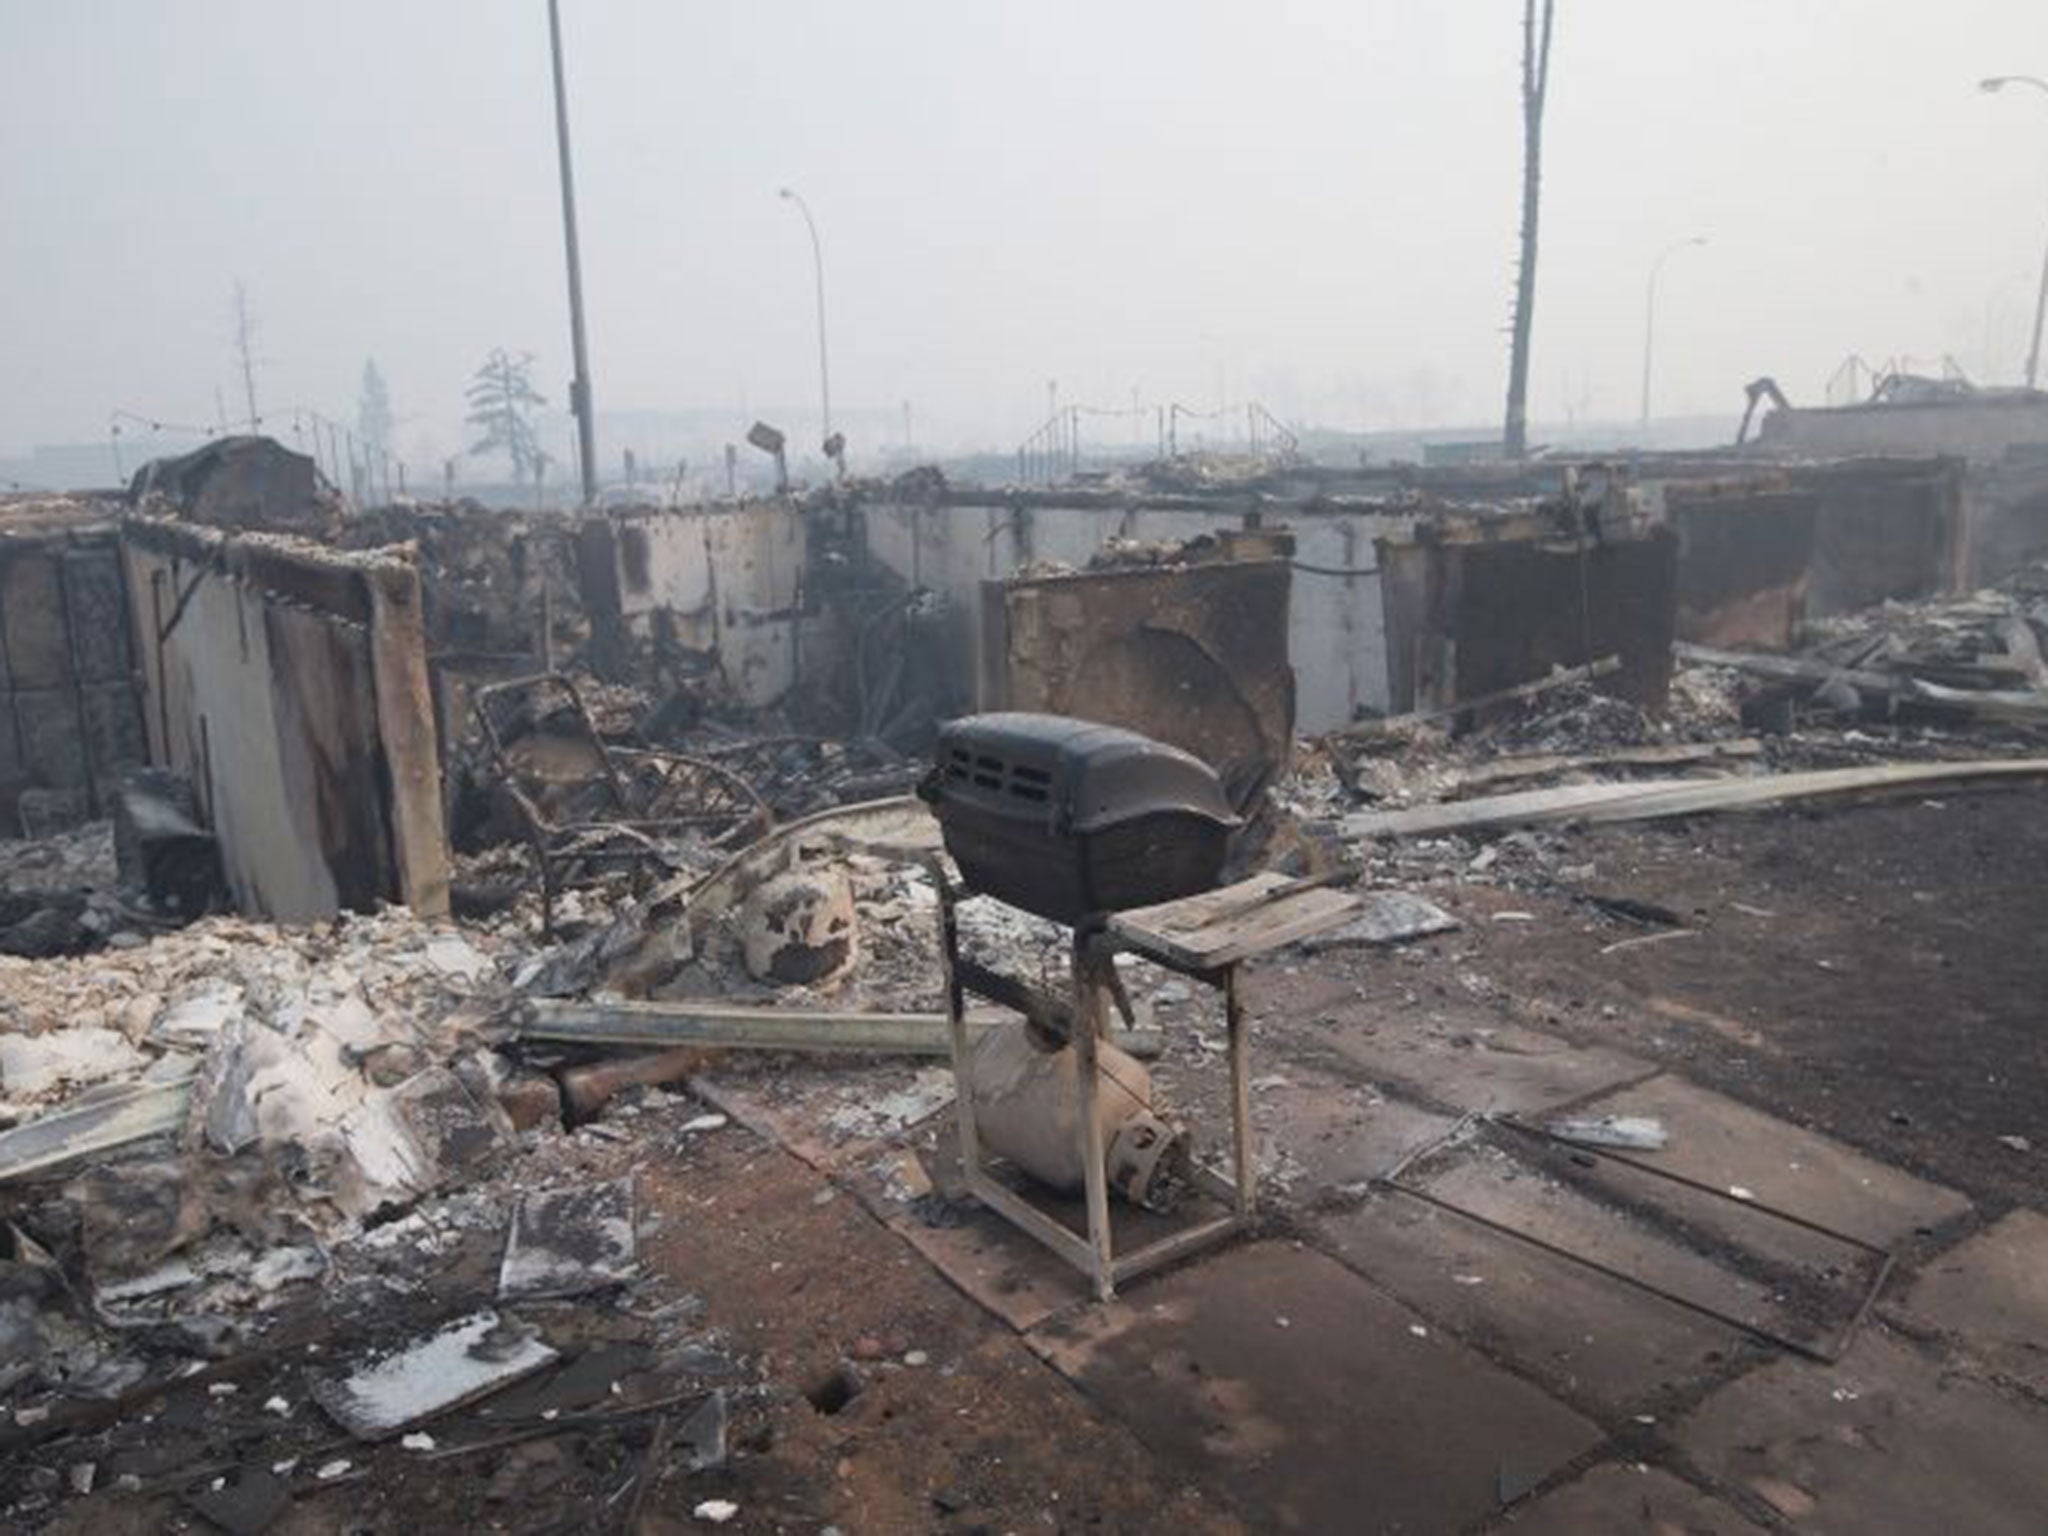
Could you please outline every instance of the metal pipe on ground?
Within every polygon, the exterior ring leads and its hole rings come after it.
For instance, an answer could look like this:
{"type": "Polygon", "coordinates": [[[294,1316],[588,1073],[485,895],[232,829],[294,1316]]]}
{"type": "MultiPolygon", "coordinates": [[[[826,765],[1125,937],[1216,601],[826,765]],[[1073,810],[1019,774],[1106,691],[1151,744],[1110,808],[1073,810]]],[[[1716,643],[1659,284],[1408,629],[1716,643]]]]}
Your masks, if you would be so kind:
{"type": "MultiPolygon", "coordinates": [[[[527,1002],[513,1032],[523,1040],[567,1044],[688,1047],[698,1051],[725,1049],[942,1057],[950,1055],[946,1018],[940,1013],[802,1012],[756,1007],[665,1002],[594,1003],[536,998],[527,1002]]],[[[1157,1029],[1131,1029],[1111,1032],[1112,1043],[1139,1058],[1158,1056],[1163,1039],[1157,1029]]],[[[970,1029],[983,1032],[1005,1016],[978,1012],[969,1016],[970,1029]]]]}

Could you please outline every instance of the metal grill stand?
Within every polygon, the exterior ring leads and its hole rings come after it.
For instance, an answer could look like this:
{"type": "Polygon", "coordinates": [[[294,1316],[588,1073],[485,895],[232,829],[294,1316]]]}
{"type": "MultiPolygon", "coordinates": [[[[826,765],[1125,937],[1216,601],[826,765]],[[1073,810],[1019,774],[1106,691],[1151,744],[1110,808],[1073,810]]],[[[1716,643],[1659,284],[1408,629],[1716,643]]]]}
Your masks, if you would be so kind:
{"type": "Polygon", "coordinates": [[[1349,894],[1271,874],[1160,906],[1120,914],[1074,932],[1071,965],[1072,1009],[1022,980],[992,971],[959,954],[957,906],[970,895],[935,868],[961,1155],[967,1188],[978,1200],[1088,1276],[1098,1300],[1111,1300],[1118,1284],[1248,1229],[1256,1215],[1256,1175],[1250,1118],[1249,1036],[1239,969],[1250,958],[1347,920],[1360,906],[1349,894]],[[1190,1174],[1197,1189],[1227,1206],[1226,1211],[1119,1254],[1114,1251],[1105,1149],[1098,1112],[1098,1046],[1106,1028],[1115,953],[1131,952],[1223,994],[1227,1027],[1231,1098],[1232,1178],[1225,1179],[1197,1165],[1190,1174]],[[1087,1226],[1085,1239],[994,1178],[983,1163],[977,1134],[965,1015],[968,993],[1036,1016],[1064,1020],[1078,1060],[1079,1121],[1087,1226]]]}

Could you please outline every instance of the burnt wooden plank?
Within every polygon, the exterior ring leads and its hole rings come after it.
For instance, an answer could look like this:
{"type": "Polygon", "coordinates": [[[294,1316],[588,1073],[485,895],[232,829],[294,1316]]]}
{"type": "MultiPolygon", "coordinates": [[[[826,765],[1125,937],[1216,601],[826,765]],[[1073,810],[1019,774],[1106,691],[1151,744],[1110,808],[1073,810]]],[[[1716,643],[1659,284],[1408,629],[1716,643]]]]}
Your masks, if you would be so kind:
{"type": "Polygon", "coordinates": [[[1278,872],[1265,872],[1233,885],[1177,901],[1121,913],[1110,920],[1109,931],[1123,946],[1181,969],[1208,971],[1231,965],[1342,924],[1362,908],[1357,895],[1325,886],[1304,886],[1278,872]]]}

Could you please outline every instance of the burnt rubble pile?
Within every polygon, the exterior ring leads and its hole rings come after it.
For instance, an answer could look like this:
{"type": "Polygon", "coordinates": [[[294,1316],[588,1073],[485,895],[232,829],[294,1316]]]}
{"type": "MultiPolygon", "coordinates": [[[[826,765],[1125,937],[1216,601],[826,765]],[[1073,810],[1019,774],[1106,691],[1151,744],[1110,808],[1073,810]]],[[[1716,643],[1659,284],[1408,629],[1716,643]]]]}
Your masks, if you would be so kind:
{"type": "MultiPolygon", "coordinates": [[[[91,1112],[123,1098],[147,1105],[141,1125],[171,1138],[167,1159],[140,1177],[148,1184],[174,1177],[190,1190],[217,1189],[213,1212],[247,1223],[249,1240],[268,1243],[331,1232],[434,1185],[465,1118],[489,1131],[494,1100],[480,1041],[499,973],[493,935],[427,924],[394,909],[300,929],[214,916],[144,945],[63,961],[0,960],[0,1108],[15,1129],[0,1133],[0,1177],[21,1178],[121,1134],[91,1112]]],[[[197,1234],[202,1214],[182,1197],[158,1229],[130,1226],[91,1250],[93,1264],[124,1273],[154,1263],[197,1234]]]]}
{"type": "MultiPolygon", "coordinates": [[[[591,1395],[529,1402],[532,1413],[670,1414],[639,1443],[700,1442],[703,1467],[722,1456],[721,1381],[747,1370],[641,1256],[663,1238],[641,1197],[732,1120],[828,1160],[890,1220],[937,1228],[963,1219],[918,1153],[953,1096],[938,826],[911,794],[967,653],[1006,706],[1186,731],[1206,762],[1244,764],[1244,822],[1224,879],[1257,873],[1299,895],[1358,901],[1343,928],[1273,940],[1288,975],[1330,948],[1388,945],[1531,914],[1456,888],[1557,894],[1646,932],[1682,919],[1613,890],[1581,827],[1631,796],[1689,795],[1677,815],[1716,809],[1797,770],[1981,756],[2030,741],[2048,715],[2048,571],[1949,601],[1889,605],[1811,626],[1798,652],[1672,647],[1667,624],[1595,643],[1573,601],[1530,601],[1547,643],[1487,661],[1471,616],[1444,615],[1437,660],[1400,714],[1298,736],[1293,530],[1227,527],[1175,541],[1132,515],[1108,538],[1056,539],[1058,506],[904,511],[913,577],[883,568],[838,498],[814,500],[568,519],[459,506],[356,512],[325,534],[346,551],[411,545],[419,580],[357,599],[347,565],[252,545],[278,591],[250,578],[184,631],[196,668],[248,663],[242,607],[277,599],[250,634],[307,673],[276,672],[285,751],[234,759],[218,696],[190,734],[211,811],[278,758],[275,800],[304,813],[246,834],[239,896],[263,891],[246,855],[354,848],[332,817],[359,812],[377,829],[410,784],[410,836],[391,835],[389,870],[419,876],[411,909],[364,883],[330,893],[352,916],[274,923],[224,915],[222,852],[180,782],[125,780],[104,821],[58,840],[0,845],[0,1388],[17,1430],[59,1437],[80,1466],[144,1480],[134,1445],[93,1439],[92,1414],[198,1386],[211,1400],[175,1410],[237,1447],[288,1421],[293,1449],[218,1471],[166,1466],[187,1501],[348,1476],[352,1442],[500,1430],[488,1405],[578,1371],[591,1395]],[[210,1391],[321,1313],[362,1335],[347,1362],[297,1361],[282,1411],[210,1391]],[[402,646],[356,655],[397,592],[416,623],[402,646]],[[918,586],[950,568],[971,570],[986,610],[918,586]],[[1587,659],[1530,679],[1534,654],[1587,659]],[[582,536],[616,543],[599,571],[582,536]]],[[[1132,962],[1114,1033],[1174,1091],[1216,1078],[1227,1042],[1196,1022],[1211,1000],[1150,962],[1132,962]]],[[[959,959],[1023,983],[1021,1014],[1074,983],[1073,932],[1003,905],[973,900],[959,908],[959,959]]],[[[1579,561],[1562,590],[1583,605],[1589,549],[1577,524],[1524,550],[1505,535],[1421,550],[1432,561],[1579,561]]],[[[1371,574],[1361,522],[1305,563],[1325,583],[1371,574]]],[[[1617,538],[1601,580],[1628,587],[1670,543],[1617,538]]],[[[687,1238],[742,1241],[727,1205],[687,1238]]],[[[1193,464],[1191,485],[1239,484],[1235,465],[1193,464]]],[[[1347,675],[1319,699],[1389,696],[1347,675]]],[[[600,1468],[607,1498],[632,1474],[612,1460],[600,1468]]]]}
{"type": "Polygon", "coordinates": [[[1648,792],[1694,783],[1739,785],[1779,776],[2034,757],[2048,728],[2048,568],[2030,567],[1985,590],[1916,602],[1890,601],[1806,626],[1800,649],[1787,653],[1747,652],[1680,642],[1667,700],[1655,710],[1605,692],[1603,681],[1566,668],[1482,707],[1365,721],[1303,745],[1292,774],[1276,788],[1273,800],[1289,821],[1296,862],[1310,871],[1356,861],[1379,886],[1434,879],[1534,890],[1580,888],[1598,875],[1575,842],[1574,796],[1639,784],[1648,792]]]}
{"type": "Polygon", "coordinates": [[[226,894],[217,841],[199,823],[188,786],[172,775],[140,768],[129,772],[114,797],[114,820],[84,824],[42,839],[0,842],[0,955],[34,959],[85,954],[105,947],[132,948],[225,904],[226,894]]]}
{"type": "Polygon", "coordinates": [[[19,1395],[117,1396],[151,1374],[156,1356],[207,1355],[244,1338],[279,1297],[328,1270],[330,1252],[424,1195],[472,1175],[512,1132],[496,1093],[507,1067],[482,1042],[491,999],[500,990],[493,937],[422,923],[401,909],[299,929],[214,916],[143,945],[70,960],[0,959],[0,1210],[17,1252],[3,1271],[23,1283],[34,1269],[44,1305],[12,1307],[10,1367],[19,1395]],[[145,1332],[160,1326],[167,1335],[138,1353],[145,1332]]]}
{"type": "Polygon", "coordinates": [[[1746,727],[1774,736],[1831,731],[1844,734],[1880,732],[1901,745],[1916,740],[1933,752],[1949,739],[2036,740],[2048,722],[2048,566],[2032,565],[2013,572],[1993,586],[1958,595],[1915,601],[1892,600],[1808,624],[1797,651],[1781,655],[1680,644],[1676,653],[1690,668],[1717,671],[1731,682],[1746,727]]]}
{"type": "Polygon", "coordinates": [[[574,552],[575,520],[564,514],[513,512],[463,500],[433,505],[410,503],[355,511],[338,529],[332,542],[344,549],[371,549],[409,543],[418,549],[428,630],[443,661],[527,660],[534,669],[545,669],[549,658],[574,654],[588,646],[591,625],[583,608],[574,552]]]}
{"type": "MultiPolygon", "coordinates": [[[[830,1020],[861,1010],[933,1024],[912,1051],[927,1056],[941,1043],[933,827],[914,800],[827,814],[779,831],[704,873],[683,874],[639,897],[601,887],[564,894],[549,943],[530,892],[484,923],[425,922],[401,907],[299,927],[214,915],[134,945],[69,959],[0,958],[0,1217],[63,1284],[55,1295],[92,1299],[66,1352],[42,1341],[23,1358],[49,1361],[49,1372],[15,1379],[91,1396],[133,1385],[135,1362],[80,1376],[76,1349],[99,1350],[107,1305],[149,1305],[190,1350],[223,1347],[304,1281],[319,1289],[340,1251],[370,1241],[411,1207],[489,1182],[516,1152],[601,1114],[612,1099],[698,1070],[703,1052],[645,1054],[528,1028],[535,999],[697,1001],[773,1008],[812,1028],[809,1046],[831,1049],[830,1020]]],[[[1022,973],[1051,975],[1064,960],[1064,938],[1048,925],[1000,910],[971,917],[969,947],[1022,973]]],[[[21,1313],[23,1339],[42,1339],[40,1306],[21,1313]]],[[[106,831],[71,839],[105,861],[106,831]]]]}
{"type": "Polygon", "coordinates": [[[137,942],[123,906],[112,893],[116,882],[112,825],[102,822],[73,828],[42,839],[0,841],[0,955],[33,958],[82,953],[120,932],[137,942]]]}
{"type": "Polygon", "coordinates": [[[636,1193],[636,1169],[725,1123],[657,1090],[635,1088],[612,1123],[566,1132],[557,1088],[499,1048],[517,931],[460,930],[393,911],[293,929],[215,916],[138,949],[35,963],[0,959],[0,1160],[0,1380],[8,1439],[68,1473],[9,1481],[0,1492],[0,1523],[28,1522],[95,1488],[175,1495],[212,1528],[262,1530],[300,1494],[350,1473],[388,1440],[418,1454],[444,1441],[485,1447],[541,1429],[613,1448],[586,1476],[611,1488],[659,1414],[674,1414],[677,1471],[710,1471],[725,1460],[726,1393],[749,1390],[755,1367],[698,1319],[702,1304],[640,1261],[652,1231],[636,1193]],[[563,1299],[599,1296],[616,1307],[564,1310],[563,1299]]]}
{"type": "Polygon", "coordinates": [[[2048,724],[2048,566],[2019,571],[1990,589],[1920,602],[1891,601],[1807,625],[1801,649],[1780,655],[1680,643],[1668,698],[1661,709],[1648,709],[1569,672],[1530,686],[1526,696],[1478,709],[1368,721],[1320,739],[1280,794],[1299,813],[1335,813],[1358,806],[1398,808],[1514,789],[1678,773],[1698,777],[1860,763],[1967,756],[1987,749],[2035,748],[2048,724]]]}
{"type": "MultiPolygon", "coordinates": [[[[639,1257],[650,1232],[635,1195],[636,1170],[714,1133],[727,1119],[664,1087],[706,1070],[714,1052],[589,1041],[548,1029],[547,999],[657,1001],[687,1022],[692,1000],[772,1012],[803,1033],[801,1058],[739,1038],[719,1072],[811,1107],[829,1144],[897,1136],[950,1101],[950,1075],[930,1060],[942,1051],[933,825],[915,800],[829,813],[772,833],[716,866],[634,896],[603,884],[564,894],[549,943],[529,891],[484,923],[424,922],[402,908],[294,927],[214,915],[135,947],[61,961],[0,960],[0,1377],[15,1427],[146,1491],[158,1467],[194,1498],[211,1485],[173,1457],[143,1465],[140,1421],[103,1425],[103,1405],[185,1393],[210,1446],[283,1438],[290,1448],[228,1473],[225,1494],[252,1478],[285,1498],[367,1443],[404,1433],[488,1442],[507,1423],[599,1412],[598,1434],[663,1411],[690,1425],[692,1469],[721,1464],[726,1393],[747,1391],[757,1368],[697,1323],[695,1305],[639,1257]],[[355,1321],[362,1337],[340,1357],[287,1364],[266,1404],[209,1388],[279,1356],[280,1341],[330,1334],[338,1319],[355,1321]],[[435,1379],[448,1331],[496,1341],[458,1356],[498,1363],[459,1393],[435,1379]],[[914,1033],[892,1046],[864,1040],[834,1055],[829,1031],[862,1016],[914,1033]],[[560,1298],[620,1294],[622,1310],[596,1338],[560,1298]]],[[[968,914],[968,950],[1020,974],[1056,979],[1067,955],[1063,931],[996,908],[968,914]]],[[[906,1152],[887,1172],[891,1201],[928,1200],[931,1188],[906,1152]]]]}

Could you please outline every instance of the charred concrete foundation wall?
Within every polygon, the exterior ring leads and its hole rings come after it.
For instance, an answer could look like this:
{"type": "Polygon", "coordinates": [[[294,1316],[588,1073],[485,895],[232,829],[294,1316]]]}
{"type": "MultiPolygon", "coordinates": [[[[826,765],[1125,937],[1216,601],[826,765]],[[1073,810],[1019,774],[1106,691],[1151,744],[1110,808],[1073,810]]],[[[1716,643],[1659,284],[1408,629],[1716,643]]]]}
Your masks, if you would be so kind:
{"type": "Polygon", "coordinates": [[[1291,566],[1286,558],[1223,559],[1198,564],[1108,570],[985,583],[982,596],[984,670],[978,708],[1044,711],[1126,727],[1185,749],[1218,770],[1235,803],[1242,805],[1292,761],[1295,673],[1287,650],[1291,566]]]}
{"type": "Polygon", "coordinates": [[[121,540],[135,650],[141,662],[150,759],[192,780],[201,811],[218,839],[229,887],[242,911],[300,922],[394,900],[430,916],[447,911],[448,872],[418,573],[409,561],[373,552],[348,556],[283,536],[236,536],[164,521],[135,519],[124,527],[121,540]]]}
{"type": "Polygon", "coordinates": [[[1678,541],[1675,630],[1678,638],[1697,643],[1739,649],[1788,650],[1794,645],[1805,617],[1820,498],[1816,494],[1780,488],[1770,482],[1700,482],[1669,487],[1665,499],[1665,516],[1678,541]]]}
{"type": "Polygon", "coordinates": [[[1912,600],[1950,591],[1970,580],[1970,549],[1978,519],[1965,465],[1960,459],[1923,456],[1773,463],[1733,454],[1647,459],[1637,469],[1637,484],[1679,536],[1679,634],[1698,643],[1777,649],[1788,644],[1800,623],[1891,599],[1912,600]]]}
{"type": "Polygon", "coordinates": [[[1376,503],[1288,502],[1261,495],[1137,495],[1087,492],[1015,493],[957,490],[927,500],[873,499],[863,507],[867,556],[909,585],[931,590],[946,605],[946,634],[962,659],[955,707],[971,707],[977,678],[987,675],[982,604],[983,583],[1031,573],[1034,566],[1086,567],[1112,538],[1169,545],[1255,526],[1293,534],[1296,562],[1287,622],[1288,648],[1295,675],[1299,729],[1315,734],[1387,706],[1388,679],[1380,589],[1373,550],[1377,539],[1411,531],[1421,514],[1416,508],[1376,503]]]}
{"type": "Polygon", "coordinates": [[[79,505],[64,504],[41,516],[31,509],[0,508],[0,835],[35,832],[105,811],[122,774],[145,756],[138,685],[129,639],[115,524],[79,505]]]}
{"type": "Polygon", "coordinates": [[[1997,462],[1971,465],[1966,478],[1964,492],[1968,523],[1965,581],[1971,588],[1987,585],[2028,564],[2048,560],[2048,447],[2016,452],[1997,462]]]}
{"type": "Polygon", "coordinates": [[[1847,612],[1889,599],[1920,599],[1959,589],[1965,577],[1967,541],[1963,462],[1956,459],[1855,459],[1798,468],[1790,480],[1794,488],[1814,493],[1818,501],[1808,605],[1809,616],[1817,618],[1847,612]]]}
{"type": "Polygon", "coordinates": [[[787,695],[799,676],[802,660],[808,528],[805,509],[796,503],[771,501],[684,509],[636,509],[587,518],[580,531],[578,556],[583,599],[592,627],[592,650],[603,672],[697,685],[726,703],[761,708],[787,695]]]}
{"type": "Polygon", "coordinates": [[[590,628],[582,607],[577,559],[580,516],[494,509],[466,501],[448,504],[391,506],[367,510],[348,519],[335,542],[348,550],[372,550],[403,543],[413,546],[420,578],[439,741],[444,760],[474,731],[473,700],[477,690],[492,683],[547,672],[587,642],[590,628]]]}
{"type": "Polygon", "coordinates": [[[1667,527],[1655,527],[1629,536],[1583,541],[1534,536],[1518,529],[1480,540],[1430,538],[1381,544],[1380,561],[1387,610],[1394,711],[1439,710],[1609,655],[1619,657],[1621,670],[1601,682],[1602,689],[1651,708],[1662,706],[1672,676],[1678,537],[1667,527]]]}

